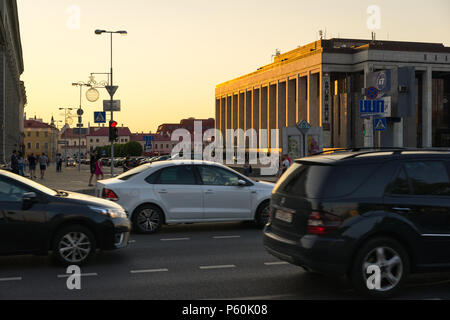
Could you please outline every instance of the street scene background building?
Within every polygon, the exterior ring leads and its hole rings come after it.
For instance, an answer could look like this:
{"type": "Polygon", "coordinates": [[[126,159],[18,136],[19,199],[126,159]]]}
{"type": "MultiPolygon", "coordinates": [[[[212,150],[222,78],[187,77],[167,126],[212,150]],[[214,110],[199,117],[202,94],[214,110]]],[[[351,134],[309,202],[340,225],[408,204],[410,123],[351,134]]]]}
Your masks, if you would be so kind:
{"type": "Polygon", "coordinates": [[[24,70],[24,66],[18,15],[17,4],[16,0],[1,0],[0,3],[0,162],[6,163],[11,155],[13,150],[24,151],[23,121],[24,117],[24,107],[27,101],[25,86],[20,77],[24,70]]]}
{"type": "MultiPolygon", "coordinates": [[[[273,63],[261,67],[254,72],[220,84],[215,88],[215,102],[216,128],[220,130],[225,138],[225,129],[269,129],[280,129],[295,126],[300,120],[306,120],[313,127],[320,127],[323,131],[323,147],[369,147],[378,146],[417,147],[450,147],[450,48],[438,43],[427,43],[377,40],[337,39],[322,39],[285,53],[276,55],[273,63]],[[367,99],[366,90],[371,86],[377,86],[371,80],[378,72],[387,73],[390,87],[384,94],[390,97],[392,105],[391,114],[386,118],[386,129],[375,136],[373,118],[364,118],[360,111],[360,101],[367,99]]],[[[278,145],[282,146],[282,134],[278,145]]]]}

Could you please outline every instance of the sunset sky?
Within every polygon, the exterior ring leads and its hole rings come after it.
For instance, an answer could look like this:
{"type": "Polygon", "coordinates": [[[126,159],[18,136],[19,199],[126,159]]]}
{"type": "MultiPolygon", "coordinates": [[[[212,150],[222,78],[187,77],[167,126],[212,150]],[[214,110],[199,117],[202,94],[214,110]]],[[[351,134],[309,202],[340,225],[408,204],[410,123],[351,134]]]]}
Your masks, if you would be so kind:
{"type": "MultiPolygon", "coordinates": [[[[318,30],[326,28],[327,37],[356,38],[369,39],[371,31],[366,26],[370,15],[366,12],[369,5],[377,5],[381,10],[381,28],[376,31],[378,39],[406,41],[437,42],[450,46],[450,0],[415,1],[369,0],[314,1],[288,0],[269,1],[259,0],[184,0],[164,1],[142,0],[18,0],[19,14],[25,69],[22,79],[25,83],[28,99],[26,111],[28,117],[38,116],[48,122],[53,114],[57,120],[64,120],[58,107],[79,107],[79,90],[71,86],[72,82],[87,81],[90,72],[109,72],[110,59],[109,35],[94,35],[94,29],[127,30],[129,35],[125,37],[114,35],[114,83],[120,86],[115,98],[121,100],[122,112],[115,114],[115,120],[135,131],[155,131],[160,123],[179,122],[183,118],[192,117],[203,118],[214,117],[214,91],[217,84],[245,74],[271,62],[271,56],[277,48],[285,52],[318,39],[318,30]],[[76,14],[79,7],[79,26],[76,14]]],[[[103,89],[100,101],[90,104],[83,96],[84,124],[93,123],[93,111],[102,111],[102,100],[109,98],[103,89]]]]}

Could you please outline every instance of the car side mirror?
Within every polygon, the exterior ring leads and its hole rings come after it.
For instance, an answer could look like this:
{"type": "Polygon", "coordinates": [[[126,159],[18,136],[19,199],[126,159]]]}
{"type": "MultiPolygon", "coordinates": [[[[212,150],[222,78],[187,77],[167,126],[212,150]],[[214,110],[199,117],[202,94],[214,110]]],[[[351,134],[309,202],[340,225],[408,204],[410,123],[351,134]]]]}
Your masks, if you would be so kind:
{"type": "Polygon", "coordinates": [[[23,194],[22,200],[23,204],[23,209],[25,210],[30,209],[37,199],[37,197],[36,193],[32,192],[28,192],[28,193],[23,194]]]}
{"type": "Polygon", "coordinates": [[[238,186],[243,187],[247,185],[247,182],[241,179],[239,179],[238,182],[238,186]]]}

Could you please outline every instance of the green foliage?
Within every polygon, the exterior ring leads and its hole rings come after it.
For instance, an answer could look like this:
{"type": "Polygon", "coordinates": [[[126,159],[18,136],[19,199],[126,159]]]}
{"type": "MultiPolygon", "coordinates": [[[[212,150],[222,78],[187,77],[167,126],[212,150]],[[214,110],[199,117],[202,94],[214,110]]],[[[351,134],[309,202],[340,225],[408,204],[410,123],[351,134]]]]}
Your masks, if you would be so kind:
{"type": "MultiPolygon", "coordinates": [[[[143,149],[140,143],[135,141],[132,141],[125,144],[114,144],[114,153],[115,157],[137,156],[141,156],[143,152],[143,149]]],[[[97,153],[102,157],[110,157],[111,155],[111,147],[112,146],[108,145],[107,146],[99,147],[96,148],[97,153]],[[105,151],[106,156],[103,156],[103,151],[105,151]]]]}

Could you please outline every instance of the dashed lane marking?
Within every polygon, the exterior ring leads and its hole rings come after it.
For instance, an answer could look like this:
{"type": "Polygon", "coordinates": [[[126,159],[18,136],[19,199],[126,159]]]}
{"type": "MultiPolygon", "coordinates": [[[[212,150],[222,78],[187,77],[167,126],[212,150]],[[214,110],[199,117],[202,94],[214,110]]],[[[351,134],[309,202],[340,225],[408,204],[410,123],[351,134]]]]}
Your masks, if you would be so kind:
{"type": "Polygon", "coordinates": [[[130,273],[133,274],[138,274],[149,273],[164,272],[168,272],[169,270],[165,268],[161,268],[163,269],[152,269],[136,270],[131,270],[130,273]]]}
{"type": "Polygon", "coordinates": [[[217,265],[215,266],[202,266],[198,267],[202,270],[221,269],[232,268],[236,268],[236,266],[234,265],[217,265]]]}

